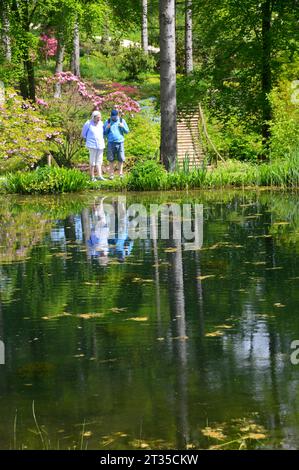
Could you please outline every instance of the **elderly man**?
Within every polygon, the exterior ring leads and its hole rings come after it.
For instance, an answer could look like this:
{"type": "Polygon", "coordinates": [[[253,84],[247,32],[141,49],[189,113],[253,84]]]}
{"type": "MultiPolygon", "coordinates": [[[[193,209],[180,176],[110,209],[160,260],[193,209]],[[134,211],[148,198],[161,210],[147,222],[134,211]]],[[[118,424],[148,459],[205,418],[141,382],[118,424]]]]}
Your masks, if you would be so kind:
{"type": "Polygon", "coordinates": [[[107,158],[110,163],[109,171],[110,173],[110,179],[113,179],[114,175],[114,160],[118,159],[119,169],[119,174],[121,178],[123,175],[123,164],[125,160],[124,143],[124,135],[128,133],[129,129],[127,124],[125,120],[119,116],[119,112],[114,108],[111,112],[111,117],[105,122],[104,127],[104,135],[107,136],[108,143],[107,150],[107,158]]]}
{"type": "Polygon", "coordinates": [[[90,156],[90,172],[91,180],[94,181],[96,180],[95,175],[95,168],[97,169],[99,180],[104,180],[102,173],[103,154],[105,146],[104,136],[104,132],[103,123],[101,119],[101,113],[98,111],[94,111],[92,114],[91,119],[86,122],[83,127],[82,132],[82,137],[86,142],[86,147],[88,148],[90,156]]]}

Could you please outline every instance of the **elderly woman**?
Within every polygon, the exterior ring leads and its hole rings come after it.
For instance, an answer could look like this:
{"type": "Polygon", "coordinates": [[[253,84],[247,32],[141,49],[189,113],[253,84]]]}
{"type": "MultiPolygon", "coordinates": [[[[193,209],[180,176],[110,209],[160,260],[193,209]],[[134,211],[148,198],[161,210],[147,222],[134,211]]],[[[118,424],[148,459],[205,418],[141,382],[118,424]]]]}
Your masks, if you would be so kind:
{"type": "Polygon", "coordinates": [[[97,169],[98,175],[98,180],[104,180],[102,173],[103,154],[105,146],[103,126],[103,123],[101,119],[101,113],[98,111],[93,111],[91,119],[86,122],[83,127],[82,132],[82,137],[86,142],[86,147],[88,148],[90,156],[90,175],[92,181],[96,181],[95,174],[95,168],[97,169]]]}

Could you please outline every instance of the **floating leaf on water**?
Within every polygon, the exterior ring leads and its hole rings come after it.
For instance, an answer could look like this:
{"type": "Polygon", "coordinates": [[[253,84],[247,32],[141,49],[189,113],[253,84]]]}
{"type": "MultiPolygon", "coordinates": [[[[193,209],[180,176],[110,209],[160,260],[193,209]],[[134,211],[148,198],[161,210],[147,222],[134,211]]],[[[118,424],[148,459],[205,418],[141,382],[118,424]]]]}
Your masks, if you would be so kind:
{"type": "Polygon", "coordinates": [[[84,319],[99,318],[103,316],[105,314],[103,313],[87,313],[83,314],[79,314],[76,316],[84,319]]]}
{"type": "Polygon", "coordinates": [[[251,433],[242,437],[245,439],[250,439],[255,440],[266,439],[267,436],[265,434],[261,433],[251,433]]]}
{"type": "Polygon", "coordinates": [[[213,275],[204,275],[196,277],[196,279],[200,280],[204,280],[210,278],[214,278],[217,276],[213,275]]]}
{"type": "Polygon", "coordinates": [[[207,333],[204,335],[207,337],[216,337],[223,336],[223,332],[222,332],[218,330],[213,332],[207,333]]]}
{"type": "MultiPolygon", "coordinates": [[[[103,364],[106,363],[115,362],[119,359],[115,358],[108,358],[110,359],[102,360],[98,361],[98,362],[103,364]]],[[[95,359],[94,357],[93,359],[95,359]]]]}
{"type": "Polygon", "coordinates": [[[278,308],[282,308],[286,307],[286,305],[279,303],[274,303],[274,306],[278,308]]]}
{"type": "Polygon", "coordinates": [[[179,336],[175,337],[172,337],[173,340],[180,340],[182,341],[187,340],[190,338],[187,336],[179,336]]]}
{"type": "Polygon", "coordinates": [[[224,324],[222,325],[217,325],[216,328],[226,329],[230,329],[234,327],[231,325],[224,324]]]}
{"type": "Polygon", "coordinates": [[[114,308],[108,309],[114,313],[116,313],[123,312],[127,310],[127,307],[124,307],[120,308],[116,307],[114,308]]]}
{"type": "Polygon", "coordinates": [[[278,221],[280,222],[275,222],[273,223],[274,227],[276,224],[276,226],[283,225],[290,225],[290,222],[286,221],[278,221]]]}
{"type": "Polygon", "coordinates": [[[280,270],[284,268],[282,267],[273,267],[271,268],[266,268],[267,271],[274,270],[280,270]]]}
{"type": "Polygon", "coordinates": [[[92,432],[91,431],[87,431],[83,433],[82,436],[88,438],[92,436],[92,432]]]}
{"type": "Polygon", "coordinates": [[[223,432],[223,429],[219,427],[217,428],[205,427],[207,428],[202,429],[201,431],[203,435],[209,438],[215,439],[218,440],[224,440],[226,437],[223,432]]]}
{"type": "Polygon", "coordinates": [[[131,317],[133,318],[129,318],[128,320],[140,322],[143,322],[148,321],[148,317],[131,317]]]}
{"type": "Polygon", "coordinates": [[[196,449],[196,445],[192,443],[190,443],[186,445],[186,449],[189,450],[196,449]]]}
{"type": "Polygon", "coordinates": [[[179,250],[176,248],[166,248],[164,251],[164,252],[169,253],[177,252],[179,250]]]}
{"type": "Polygon", "coordinates": [[[166,339],[163,337],[159,337],[158,336],[157,341],[163,341],[166,339]]]}
{"type": "Polygon", "coordinates": [[[265,235],[260,235],[252,236],[254,235],[249,235],[248,238],[256,239],[261,238],[272,238],[272,235],[268,234],[263,234],[265,235]]]}
{"type": "Polygon", "coordinates": [[[78,355],[74,355],[73,357],[78,358],[84,357],[86,355],[84,354],[76,354],[78,355]]]}
{"type": "Polygon", "coordinates": [[[150,448],[150,445],[146,441],[138,439],[134,439],[136,440],[130,442],[130,445],[135,448],[144,449],[150,448]]]}

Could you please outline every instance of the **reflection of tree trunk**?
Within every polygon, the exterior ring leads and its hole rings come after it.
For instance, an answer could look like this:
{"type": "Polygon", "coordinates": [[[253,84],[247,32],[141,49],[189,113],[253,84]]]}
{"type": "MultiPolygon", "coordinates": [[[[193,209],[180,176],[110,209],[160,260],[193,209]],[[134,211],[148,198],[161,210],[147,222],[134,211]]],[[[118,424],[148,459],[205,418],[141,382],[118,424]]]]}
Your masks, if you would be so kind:
{"type": "Polygon", "coordinates": [[[3,41],[5,59],[10,62],[11,62],[12,56],[11,48],[10,27],[9,12],[9,8],[6,0],[1,0],[0,3],[0,8],[2,15],[2,43],[3,41]]]}
{"type": "Polygon", "coordinates": [[[158,232],[157,228],[156,219],[154,215],[152,218],[151,216],[151,226],[153,241],[154,258],[155,270],[155,277],[156,299],[156,307],[158,327],[158,333],[159,337],[160,337],[162,333],[161,326],[161,311],[160,288],[160,279],[159,266],[158,245],[157,241],[158,237],[158,232]]]}
{"type": "Polygon", "coordinates": [[[65,219],[64,224],[64,228],[65,236],[66,240],[71,241],[76,241],[76,233],[74,217],[73,216],[69,216],[65,219]]]}
{"type": "Polygon", "coordinates": [[[197,302],[198,304],[199,312],[198,312],[200,328],[200,332],[203,337],[204,334],[204,322],[203,293],[202,282],[200,279],[201,274],[200,261],[200,256],[198,252],[196,250],[195,255],[196,277],[197,302]]]}
{"type": "MultiPolygon", "coordinates": [[[[63,70],[63,65],[65,50],[65,45],[63,44],[61,39],[59,39],[58,42],[57,52],[56,59],[55,74],[61,73],[63,70]]],[[[57,82],[55,85],[55,89],[54,96],[56,98],[60,98],[61,96],[61,84],[57,82]]]]}
{"type": "Polygon", "coordinates": [[[276,356],[277,358],[277,335],[275,331],[274,332],[270,323],[268,327],[269,331],[269,344],[270,366],[271,388],[273,402],[271,407],[274,411],[273,412],[273,427],[275,430],[280,429],[282,425],[279,411],[280,409],[280,401],[278,388],[277,377],[276,356]]]}
{"type": "Polygon", "coordinates": [[[174,338],[173,342],[174,346],[174,356],[176,367],[176,379],[175,390],[177,398],[177,405],[176,409],[177,419],[177,448],[182,449],[186,448],[189,433],[188,426],[187,389],[187,356],[186,333],[185,310],[184,282],[183,273],[183,269],[182,248],[180,240],[171,240],[171,246],[177,250],[169,254],[169,260],[170,264],[169,273],[169,292],[171,320],[172,329],[174,338]]]}
{"type": "Polygon", "coordinates": [[[91,232],[90,223],[89,210],[90,209],[86,208],[82,210],[81,216],[81,220],[83,235],[83,239],[87,248],[88,248],[88,241],[90,238],[91,232]]]}

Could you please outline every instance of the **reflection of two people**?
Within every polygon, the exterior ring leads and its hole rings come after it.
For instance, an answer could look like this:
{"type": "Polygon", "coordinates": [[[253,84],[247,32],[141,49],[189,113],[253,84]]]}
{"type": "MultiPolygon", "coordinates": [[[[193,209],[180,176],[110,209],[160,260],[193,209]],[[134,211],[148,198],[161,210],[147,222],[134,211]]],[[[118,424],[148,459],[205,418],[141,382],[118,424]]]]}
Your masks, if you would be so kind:
{"type": "Polygon", "coordinates": [[[115,233],[110,235],[109,242],[109,250],[111,255],[117,258],[118,262],[124,262],[126,257],[130,255],[133,247],[133,241],[129,239],[128,232],[128,220],[127,215],[126,206],[124,202],[118,200],[114,207],[116,215],[115,222],[115,233]]]}
{"type": "Polygon", "coordinates": [[[92,216],[93,224],[88,242],[89,252],[89,257],[96,257],[101,265],[107,265],[109,261],[108,256],[109,254],[117,258],[118,262],[124,262],[126,257],[130,255],[133,247],[133,241],[128,238],[128,228],[126,208],[124,203],[118,203],[114,205],[115,213],[115,220],[112,220],[113,216],[112,214],[106,215],[104,208],[103,202],[105,198],[103,198],[92,207],[92,216]]]}
{"type": "Polygon", "coordinates": [[[103,198],[97,203],[93,205],[92,212],[92,220],[93,222],[88,242],[88,253],[90,258],[98,258],[99,263],[102,265],[107,265],[108,261],[109,247],[108,245],[109,229],[107,218],[104,209],[103,203],[104,199],[103,198]]]}

